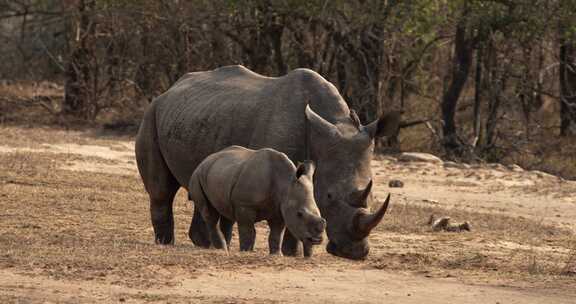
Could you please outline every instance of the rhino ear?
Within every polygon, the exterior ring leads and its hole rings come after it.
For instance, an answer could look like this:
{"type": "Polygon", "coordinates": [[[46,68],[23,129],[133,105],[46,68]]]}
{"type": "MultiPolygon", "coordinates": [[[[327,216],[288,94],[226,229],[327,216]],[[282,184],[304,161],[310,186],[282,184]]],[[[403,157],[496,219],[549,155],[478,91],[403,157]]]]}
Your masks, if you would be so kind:
{"type": "Polygon", "coordinates": [[[357,114],[354,110],[351,109],[350,112],[350,117],[352,121],[352,122],[356,128],[360,130],[361,126],[361,122],[357,114]]]}
{"type": "Polygon", "coordinates": [[[313,131],[317,133],[322,137],[334,138],[340,136],[340,132],[336,126],[331,123],[327,121],[312,110],[308,104],[305,110],[306,118],[310,124],[313,131]]]}
{"type": "Polygon", "coordinates": [[[387,136],[388,137],[394,136],[398,133],[401,123],[402,111],[393,111],[384,114],[377,120],[365,126],[364,130],[368,133],[371,138],[387,136]]]}
{"type": "Polygon", "coordinates": [[[305,161],[305,163],[304,163],[306,167],[306,172],[305,174],[311,179],[312,179],[316,168],[315,164],[313,161],[307,160],[309,161],[305,161]]]}
{"type": "Polygon", "coordinates": [[[296,178],[298,179],[303,175],[307,175],[311,180],[315,171],[315,164],[311,161],[306,161],[302,163],[299,163],[296,172],[296,178]]]}

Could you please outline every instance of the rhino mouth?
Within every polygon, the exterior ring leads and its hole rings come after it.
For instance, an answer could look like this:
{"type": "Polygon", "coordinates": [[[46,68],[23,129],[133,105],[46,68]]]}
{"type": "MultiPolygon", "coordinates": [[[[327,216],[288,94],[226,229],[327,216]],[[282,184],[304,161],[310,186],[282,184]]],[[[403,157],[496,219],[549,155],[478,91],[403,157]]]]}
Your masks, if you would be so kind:
{"type": "Polygon", "coordinates": [[[307,242],[312,244],[314,245],[318,245],[322,243],[323,239],[320,235],[319,237],[307,237],[306,240],[307,242]]]}
{"type": "Polygon", "coordinates": [[[353,251],[348,250],[344,250],[332,242],[328,242],[327,246],[326,247],[327,252],[331,254],[336,256],[353,260],[363,260],[367,257],[369,250],[368,248],[364,248],[355,250],[353,251]]]}

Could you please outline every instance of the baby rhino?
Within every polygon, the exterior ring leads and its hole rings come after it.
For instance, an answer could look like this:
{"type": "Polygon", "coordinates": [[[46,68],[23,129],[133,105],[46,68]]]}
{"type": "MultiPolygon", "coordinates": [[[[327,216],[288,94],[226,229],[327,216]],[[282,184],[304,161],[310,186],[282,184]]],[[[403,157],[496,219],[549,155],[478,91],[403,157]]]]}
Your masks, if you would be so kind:
{"type": "Polygon", "coordinates": [[[315,201],[312,178],[316,167],[309,161],[296,167],[285,154],[272,149],[253,150],[238,146],[231,146],[207,157],[194,171],[189,182],[189,197],[195,204],[206,223],[211,243],[215,248],[227,250],[227,245],[223,235],[218,227],[218,221],[238,221],[238,226],[241,251],[253,250],[255,239],[254,223],[266,219],[270,228],[269,243],[270,254],[278,254],[285,225],[293,235],[303,241],[306,255],[311,255],[311,246],[322,243],[322,235],[327,223],[321,217],[315,201]]]}

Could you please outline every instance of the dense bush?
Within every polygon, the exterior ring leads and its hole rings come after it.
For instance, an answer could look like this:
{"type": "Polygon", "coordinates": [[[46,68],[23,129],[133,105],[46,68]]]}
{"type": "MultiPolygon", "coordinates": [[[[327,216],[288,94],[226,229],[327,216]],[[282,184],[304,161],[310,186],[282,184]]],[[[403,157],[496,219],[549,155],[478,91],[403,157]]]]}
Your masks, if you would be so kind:
{"type": "Polygon", "coordinates": [[[52,81],[63,85],[64,91],[59,112],[90,120],[96,120],[112,109],[120,110],[140,107],[165,90],[184,73],[232,64],[241,64],[264,75],[277,76],[300,66],[314,69],[336,85],[351,107],[366,121],[394,108],[404,108],[407,121],[428,120],[427,124],[403,130],[399,141],[403,148],[440,152],[452,158],[518,162],[559,172],[562,162],[572,160],[571,138],[575,135],[576,108],[576,1],[550,0],[442,0],[381,1],[369,0],[347,1],[257,0],[238,1],[72,0],[0,0],[0,79],[13,80],[52,81]]]}

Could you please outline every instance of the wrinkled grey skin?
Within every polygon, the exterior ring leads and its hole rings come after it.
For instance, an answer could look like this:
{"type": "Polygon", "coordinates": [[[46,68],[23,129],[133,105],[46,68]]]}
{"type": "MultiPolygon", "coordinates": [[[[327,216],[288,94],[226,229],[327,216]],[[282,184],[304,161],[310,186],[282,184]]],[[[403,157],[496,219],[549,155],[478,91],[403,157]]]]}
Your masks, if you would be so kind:
{"type": "MultiPolygon", "coordinates": [[[[174,242],[172,204],[174,195],[181,186],[186,187],[192,172],[205,157],[226,147],[236,145],[254,149],[269,147],[284,153],[294,162],[305,160],[307,147],[304,139],[308,130],[310,157],[317,166],[314,178],[315,198],[322,215],[327,221],[328,251],[333,254],[352,259],[361,259],[367,255],[369,248],[366,238],[369,232],[381,218],[366,211],[371,199],[368,186],[372,178],[370,163],[372,158],[375,137],[395,135],[400,124],[400,113],[392,112],[365,126],[361,125],[356,115],[347,106],[335,87],[315,72],[307,69],[298,69],[278,78],[265,77],[254,73],[241,66],[228,66],[211,71],[191,73],[184,76],[166,92],[153,101],[145,114],[136,139],[136,155],[138,167],[150,199],[151,217],[157,243],[169,244],[174,242]]],[[[188,235],[196,245],[205,246],[209,243],[204,222],[196,209],[188,235]]],[[[297,255],[300,243],[286,230],[282,244],[283,255],[297,255]]],[[[219,226],[227,239],[231,234],[231,223],[222,220],[219,226]]]]}
{"type": "Polygon", "coordinates": [[[232,146],[209,156],[196,168],[189,182],[189,197],[195,204],[206,224],[211,243],[215,248],[227,250],[230,240],[225,240],[218,226],[218,222],[222,217],[238,223],[240,246],[241,251],[253,250],[255,239],[254,223],[265,219],[270,226],[269,245],[270,254],[279,254],[281,239],[285,227],[308,247],[321,243],[326,223],[321,217],[314,198],[312,179],[314,172],[313,163],[301,164],[297,169],[289,158],[284,154],[272,149],[253,150],[238,146],[232,146]]]}

